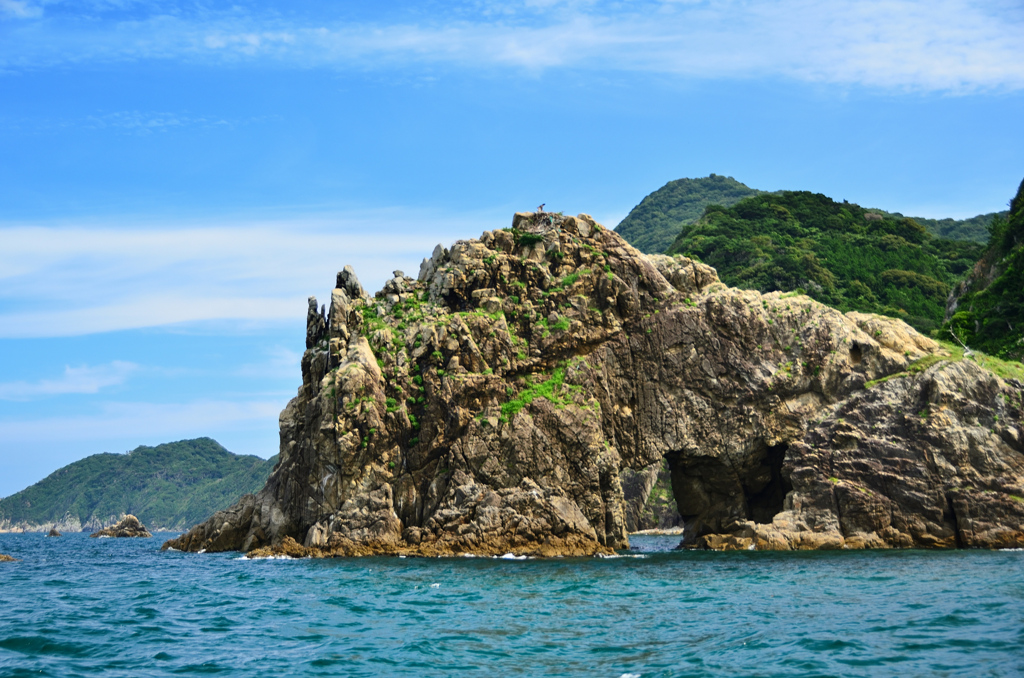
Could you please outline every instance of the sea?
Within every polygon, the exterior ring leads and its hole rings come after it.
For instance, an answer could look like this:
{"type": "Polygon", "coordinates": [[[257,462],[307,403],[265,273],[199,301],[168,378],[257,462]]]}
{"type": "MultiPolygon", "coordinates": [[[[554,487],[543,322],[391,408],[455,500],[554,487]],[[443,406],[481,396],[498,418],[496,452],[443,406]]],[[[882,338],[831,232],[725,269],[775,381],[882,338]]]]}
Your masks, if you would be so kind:
{"type": "Polygon", "coordinates": [[[626,678],[673,676],[1024,676],[1024,551],[700,552],[673,550],[679,537],[634,535],[631,550],[607,558],[454,558],[244,559],[237,553],[191,554],[158,550],[168,533],[149,539],[91,539],[80,533],[52,539],[38,534],[0,534],[0,551],[20,560],[0,565],[0,676],[583,676],[626,678]]]}

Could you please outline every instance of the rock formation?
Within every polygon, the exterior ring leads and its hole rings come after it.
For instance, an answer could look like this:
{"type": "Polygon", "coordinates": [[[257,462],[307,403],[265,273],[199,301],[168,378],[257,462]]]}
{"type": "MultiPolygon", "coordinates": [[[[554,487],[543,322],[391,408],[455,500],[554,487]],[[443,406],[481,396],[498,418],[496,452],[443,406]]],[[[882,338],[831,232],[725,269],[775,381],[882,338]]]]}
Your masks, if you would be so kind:
{"type": "Polygon", "coordinates": [[[59,532],[56,528],[52,528],[49,532],[47,536],[50,537],[61,537],[63,536],[61,532],[59,532]]]}
{"type": "Polygon", "coordinates": [[[16,561],[16,559],[10,556],[4,554],[0,554],[0,562],[12,562],[16,561]]]}
{"type": "Polygon", "coordinates": [[[126,538],[137,537],[148,538],[153,536],[135,515],[128,514],[115,525],[90,534],[91,538],[105,537],[126,538]]]}
{"type": "Polygon", "coordinates": [[[957,361],[898,319],[833,310],[804,296],[730,289],[706,266],[682,257],[644,256],[588,215],[516,214],[511,227],[436,249],[415,280],[398,271],[373,298],[364,291],[350,267],[339,273],[328,309],[309,299],[302,387],[280,416],[281,460],[264,488],[163,546],[183,550],[235,550],[308,555],[506,553],[548,555],[597,555],[627,546],[627,506],[645,506],[652,478],[667,460],[686,545],[719,548],[951,547],[1024,545],[1024,443],[1021,432],[1024,384],[1000,380],[969,361],[957,361]]]}

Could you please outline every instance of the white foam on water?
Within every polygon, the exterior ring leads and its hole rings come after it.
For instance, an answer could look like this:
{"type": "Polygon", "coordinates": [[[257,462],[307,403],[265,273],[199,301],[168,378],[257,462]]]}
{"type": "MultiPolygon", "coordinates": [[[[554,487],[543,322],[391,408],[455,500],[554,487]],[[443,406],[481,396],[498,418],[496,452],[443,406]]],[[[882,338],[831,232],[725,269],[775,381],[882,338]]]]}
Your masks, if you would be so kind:
{"type": "Polygon", "coordinates": [[[530,558],[525,555],[516,556],[515,554],[511,553],[507,553],[500,556],[493,557],[497,559],[510,560],[526,560],[530,558]]]}
{"type": "Polygon", "coordinates": [[[440,588],[440,583],[432,583],[430,586],[430,588],[440,588]]]}
{"type": "Polygon", "coordinates": [[[622,558],[645,559],[648,557],[646,554],[616,554],[612,555],[600,554],[595,554],[595,557],[603,559],[618,559],[622,558]]]}
{"type": "Polygon", "coordinates": [[[642,674],[630,673],[624,673],[618,678],[641,678],[642,674]]]}

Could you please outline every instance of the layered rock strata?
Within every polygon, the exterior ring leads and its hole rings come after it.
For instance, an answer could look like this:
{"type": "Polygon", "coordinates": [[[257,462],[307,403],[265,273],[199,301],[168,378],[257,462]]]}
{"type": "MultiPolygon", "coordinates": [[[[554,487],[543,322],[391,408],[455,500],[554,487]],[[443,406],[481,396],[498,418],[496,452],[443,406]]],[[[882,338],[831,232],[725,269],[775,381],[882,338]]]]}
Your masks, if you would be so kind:
{"type": "Polygon", "coordinates": [[[968,362],[955,362],[935,343],[896,319],[836,311],[806,297],[726,288],[710,267],[681,257],[644,256],[589,215],[517,214],[511,227],[436,249],[415,280],[398,271],[373,298],[364,291],[350,267],[339,273],[329,306],[309,300],[302,388],[281,414],[281,459],[264,488],[163,546],[182,550],[282,552],[290,555],[473,554],[593,555],[627,547],[627,507],[646,506],[653,479],[667,460],[685,545],[721,548],[955,547],[1024,545],[1024,442],[1020,439],[1023,384],[1003,381],[968,362]]]}
{"type": "Polygon", "coordinates": [[[153,536],[135,515],[128,514],[120,521],[115,525],[100,530],[89,535],[93,538],[105,537],[122,538],[149,538],[153,536]]]}

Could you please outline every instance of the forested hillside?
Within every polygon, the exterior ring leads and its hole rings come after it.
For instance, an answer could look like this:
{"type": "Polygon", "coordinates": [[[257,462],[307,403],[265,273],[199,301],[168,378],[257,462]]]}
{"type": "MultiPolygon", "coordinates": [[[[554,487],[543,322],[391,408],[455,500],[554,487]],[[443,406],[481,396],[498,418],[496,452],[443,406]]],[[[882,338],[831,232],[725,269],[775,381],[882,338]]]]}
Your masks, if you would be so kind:
{"type": "Polygon", "coordinates": [[[750,188],[730,177],[712,174],[708,177],[695,179],[684,178],[672,181],[644,198],[614,230],[635,247],[646,253],[662,253],[669,247],[685,225],[691,224],[701,216],[708,205],[714,204],[729,206],[761,192],[750,188]]]}
{"type": "Polygon", "coordinates": [[[127,454],[96,454],[59,469],[43,480],[20,492],[0,500],[0,522],[8,522],[12,525],[41,525],[63,521],[67,515],[85,525],[103,524],[124,513],[132,513],[152,529],[184,529],[206,518],[214,512],[227,507],[241,496],[262,488],[277,459],[235,455],[210,438],[198,438],[150,447],[141,446],[127,454]]]}
{"type": "Polygon", "coordinates": [[[990,227],[994,219],[999,218],[1005,219],[1010,212],[1003,211],[980,215],[967,219],[957,220],[948,218],[942,219],[931,219],[919,217],[912,217],[936,236],[956,240],[969,240],[983,245],[988,243],[990,227]]]}
{"type": "Polygon", "coordinates": [[[947,327],[952,328],[959,338],[971,348],[1014,360],[1024,360],[1024,182],[1022,182],[1005,218],[997,217],[989,226],[990,238],[988,246],[968,277],[957,288],[947,312],[949,319],[947,327]]]}
{"type": "MultiPolygon", "coordinates": [[[[646,253],[661,253],[667,250],[685,227],[697,221],[709,205],[733,206],[741,200],[766,192],[750,188],[730,177],[713,174],[706,178],[690,179],[686,178],[672,181],[644,198],[614,230],[635,247],[646,253]]],[[[961,220],[948,218],[938,219],[910,217],[928,230],[932,235],[953,240],[968,240],[984,245],[988,243],[990,225],[995,217],[1007,218],[1008,211],[984,214],[961,220]]],[[[904,219],[904,214],[878,209],[869,210],[894,220],[904,219]]]]}
{"type": "Polygon", "coordinates": [[[725,284],[768,292],[802,290],[815,299],[845,311],[854,310],[898,316],[925,333],[938,327],[943,323],[946,299],[950,291],[976,262],[984,247],[978,243],[937,238],[912,218],[894,218],[848,203],[838,203],[819,193],[785,191],[748,198],[731,207],[710,206],[698,222],[685,228],[667,252],[694,257],[715,267],[725,284]]]}

